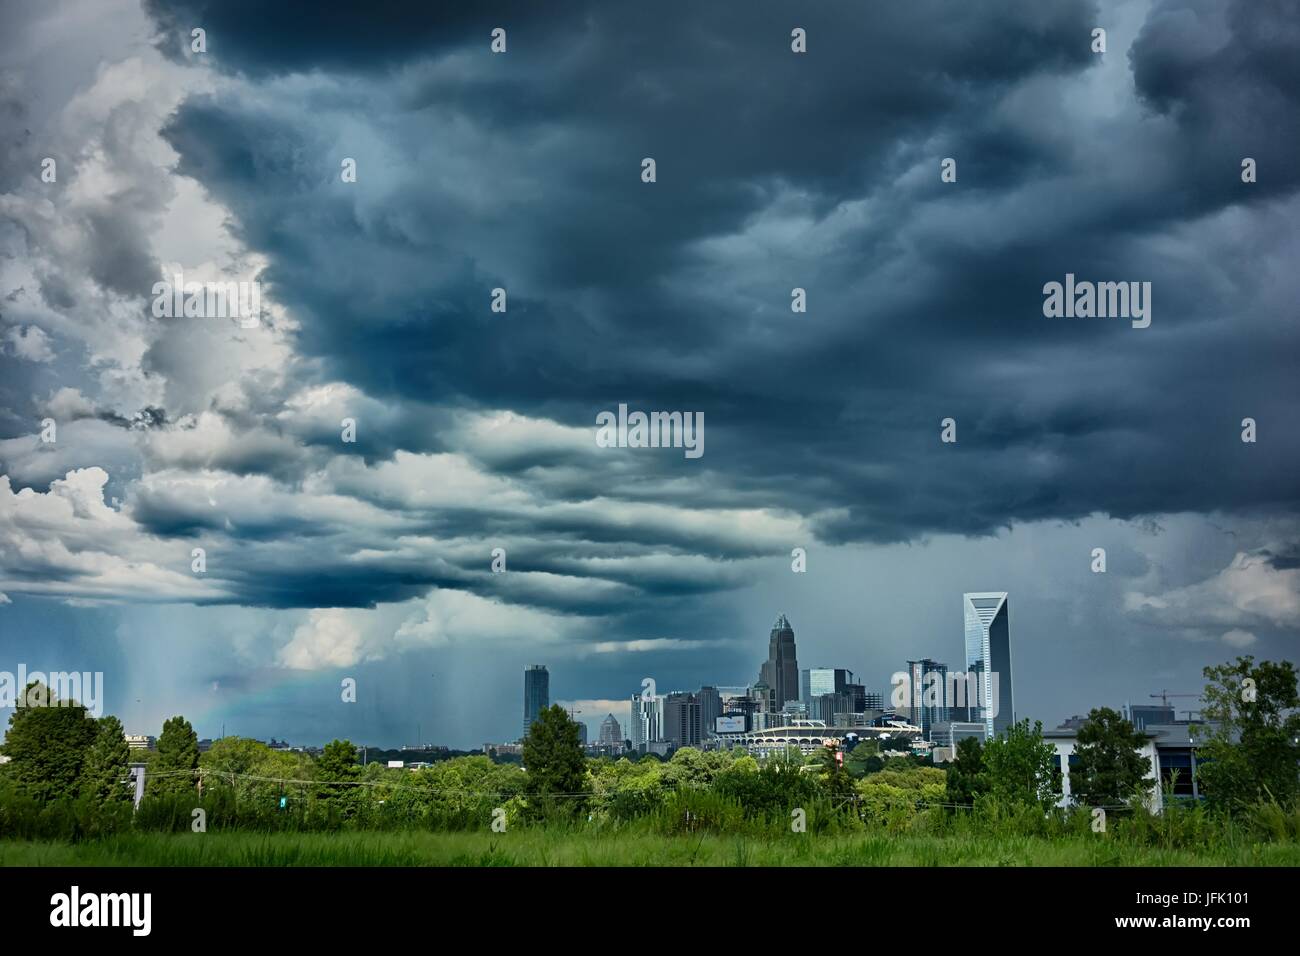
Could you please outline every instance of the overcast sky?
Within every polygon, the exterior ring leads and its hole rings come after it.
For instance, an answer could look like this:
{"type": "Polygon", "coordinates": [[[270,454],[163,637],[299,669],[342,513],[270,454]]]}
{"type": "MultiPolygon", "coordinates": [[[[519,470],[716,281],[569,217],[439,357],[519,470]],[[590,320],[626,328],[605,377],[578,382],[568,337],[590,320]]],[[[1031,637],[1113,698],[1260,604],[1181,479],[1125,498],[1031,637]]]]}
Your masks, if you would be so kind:
{"type": "Polygon", "coordinates": [[[793,622],[801,666],[847,666],[879,692],[910,656],[963,665],[962,591],[1008,590],[1016,713],[1054,724],[1091,707],[1201,689],[1201,668],[1242,654],[1294,659],[1300,630],[1300,3],[1295,0],[1009,0],[991,3],[731,2],[365,3],[365,23],[312,3],[194,0],[62,0],[3,6],[0,35],[0,669],[104,671],[106,709],[139,734],[182,712],[200,733],[397,745],[423,739],[463,747],[518,736],[525,665],[548,664],[552,693],[596,728],[651,676],[660,691],[754,681],[778,613],[793,622]],[[153,285],[181,270],[189,281],[259,281],[262,321],[154,317],[153,285]],[[1151,282],[1149,328],[1122,318],[1045,318],[1043,286],[1072,273],[1081,281],[1151,282]],[[619,407],[704,414],[704,450],[597,447],[596,417],[619,407]],[[807,30],[807,53],[791,52],[793,28],[807,30]],[[791,571],[791,549],[806,549],[807,572],[791,571]],[[340,700],[345,677],[358,681],[357,703],[340,700]],[[493,548],[506,549],[506,573],[491,572],[493,548]]]}

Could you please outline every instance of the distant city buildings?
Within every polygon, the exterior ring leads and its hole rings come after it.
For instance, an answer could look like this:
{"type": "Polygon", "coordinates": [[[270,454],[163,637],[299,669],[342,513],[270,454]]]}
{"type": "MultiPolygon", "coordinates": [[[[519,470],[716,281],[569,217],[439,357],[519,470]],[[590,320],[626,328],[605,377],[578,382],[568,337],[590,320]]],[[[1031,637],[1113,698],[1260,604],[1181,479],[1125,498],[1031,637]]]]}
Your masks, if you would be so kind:
{"type": "MultiPolygon", "coordinates": [[[[907,661],[910,699],[869,689],[848,668],[826,667],[799,669],[794,630],[785,614],[779,614],[768,636],[767,655],[752,686],[703,685],[696,691],[655,692],[652,680],[642,681],[651,691],[631,695],[628,725],[624,728],[611,713],[601,721],[596,742],[588,743],[588,726],[581,724],[582,742],[589,753],[617,755],[629,745],[635,753],[669,754],[680,747],[745,747],[761,755],[788,745],[804,749],[823,739],[887,738],[898,734],[912,740],[916,752],[949,752],[966,736],[987,740],[1006,730],[1014,720],[1007,593],[1003,592],[971,592],[963,595],[965,672],[950,673],[947,663],[927,657],[907,661]]],[[[549,674],[545,665],[531,665],[525,670],[524,732],[549,703],[549,674]]],[[[1151,721],[1167,715],[1159,708],[1132,708],[1151,721]]],[[[493,752],[510,753],[497,744],[493,752]]]]}
{"type": "Polygon", "coordinates": [[[151,750],[156,749],[156,740],[155,736],[145,735],[124,734],[124,738],[130,750],[151,750]]]}
{"type": "Polygon", "coordinates": [[[584,721],[575,721],[578,728],[579,738],[580,744],[585,747],[588,743],[588,727],[584,721]]]}
{"type": "Polygon", "coordinates": [[[524,695],[523,736],[527,736],[531,727],[541,712],[549,706],[549,673],[545,665],[529,665],[524,672],[524,695]]]}

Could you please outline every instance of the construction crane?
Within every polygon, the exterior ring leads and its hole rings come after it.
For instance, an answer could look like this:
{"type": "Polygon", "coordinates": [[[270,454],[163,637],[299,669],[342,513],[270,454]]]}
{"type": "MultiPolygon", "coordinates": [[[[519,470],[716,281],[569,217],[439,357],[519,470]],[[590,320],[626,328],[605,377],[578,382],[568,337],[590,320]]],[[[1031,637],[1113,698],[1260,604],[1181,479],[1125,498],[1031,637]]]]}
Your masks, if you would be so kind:
{"type": "Polygon", "coordinates": [[[1202,695],[1198,694],[1188,693],[1170,693],[1166,690],[1162,690],[1159,694],[1150,694],[1149,697],[1161,699],[1162,706],[1168,708],[1168,698],[1186,697],[1199,699],[1202,695]]]}

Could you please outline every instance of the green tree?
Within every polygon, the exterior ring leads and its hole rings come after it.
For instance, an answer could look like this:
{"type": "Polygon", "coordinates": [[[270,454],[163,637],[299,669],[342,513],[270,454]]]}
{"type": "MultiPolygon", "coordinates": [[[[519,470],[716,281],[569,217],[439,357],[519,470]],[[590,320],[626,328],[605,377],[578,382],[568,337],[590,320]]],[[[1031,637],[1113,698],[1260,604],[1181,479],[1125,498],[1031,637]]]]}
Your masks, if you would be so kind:
{"type": "Polygon", "coordinates": [[[157,743],[157,755],[146,775],[146,784],[151,794],[181,794],[195,790],[197,781],[194,772],[199,764],[199,752],[197,736],[189,722],[182,716],[176,716],[165,721],[157,743]]]}
{"type": "Polygon", "coordinates": [[[984,746],[978,737],[965,737],[957,742],[955,758],[946,769],[946,800],[951,803],[972,806],[979,795],[987,791],[988,786],[983,757],[984,746]]]}
{"type": "MultiPolygon", "coordinates": [[[[320,791],[320,797],[346,818],[355,815],[360,808],[363,795],[358,792],[363,788],[353,785],[361,777],[361,769],[357,762],[357,749],[350,741],[335,739],[325,746],[316,764],[316,779],[326,784],[320,791]]],[[[490,763],[485,757],[485,762],[490,763]]]]}
{"type": "Polygon", "coordinates": [[[1300,791],[1296,772],[1300,761],[1300,718],[1296,671],[1292,662],[1260,662],[1257,666],[1251,656],[1237,658],[1236,662],[1205,668],[1203,672],[1207,680],[1202,715],[1208,723],[1198,738],[1197,761],[1198,783],[1214,806],[1236,807],[1271,798],[1285,805],[1291,803],[1300,791]]]}
{"type": "Polygon", "coordinates": [[[1048,805],[1054,802],[1060,790],[1059,761],[1054,746],[1042,739],[1042,721],[1036,721],[1031,728],[1029,719],[1010,725],[1007,732],[984,746],[983,759],[990,794],[999,801],[1008,804],[1033,804],[1048,805]]]}
{"type": "Polygon", "coordinates": [[[582,802],[575,796],[556,796],[577,794],[586,789],[586,764],[577,725],[559,705],[553,705],[541,711],[522,743],[523,763],[528,775],[527,793],[531,797],[530,812],[550,812],[563,806],[574,807],[582,802]]]}
{"type": "Polygon", "coordinates": [[[856,779],[878,771],[883,768],[884,762],[879,755],[879,744],[874,740],[866,740],[857,744],[846,757],[845,768],[850,775],[856,779]]]}
{"type": "Polygon", "coordinates": [[[1075,751],[1076,761],[1070,772],[1071,791],[1078,802],[1091,806],[1106,806],[1117,805],[1144,796],[1147,786],[1144,782],[1151,770],[1151,759],[1138,753],[1148,739],[1119,713],[1112,709],[1103,707],[1091,710],[1086,723],[1079,729],[1075,751]]]}
{"type": "Polygon", "coordinates": [[[16,708],[10,718],[4,749],[11,760],[9,774],[21,791],[37,800],[73,799],[77,796],[85,756],[96,737],[95,721],[87,715],[85,707],[74,701],[65,701],[53,698],[48,686],[33,681],[24,691],[25,706],[16,708]]]}
{"type": "Polygon", "coordinates": [[[350,741],[335,739],[325,746],[321,756],[317,762],[317,779],[330,782],[345,782],[357,780],[360,772],[357,760],[357,749],[350,741]]]}
{"type": "Polygon", "coordinates": [[[79,786],[80,795],[100,803],[126,802],[133,799],[133,789],[128,780],[130,754],[120,719],[110,715],[95,721],[95,736],[86,752],[81,771],[79,786]]]}
{"type": "Polygon", "coordinates": [[[856,794],[852,777],[838,758],[838,751],[830,747],[822,747],[812,755],[817,771],[818,780],[828,796],[834,801],[851,800],[856,794]]]}

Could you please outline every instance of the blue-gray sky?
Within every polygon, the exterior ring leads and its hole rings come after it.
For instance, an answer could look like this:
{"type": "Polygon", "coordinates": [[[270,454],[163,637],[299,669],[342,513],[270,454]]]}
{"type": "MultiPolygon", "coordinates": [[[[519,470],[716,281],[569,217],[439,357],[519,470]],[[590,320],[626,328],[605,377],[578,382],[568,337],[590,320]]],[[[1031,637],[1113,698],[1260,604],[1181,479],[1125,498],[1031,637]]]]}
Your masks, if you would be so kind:
{"type": "Polygon", "coordinates": [[[1017,713],[1050,723],[1093,706],[1200,688],[1200,668],[1240,654],[1293,659],[1300,630],[1300,444],[1296,429],[1300,283],[1300,4],[1293,0],[1022,0],[977,4],[599,2],[335,5],[195,0],[63,0],[0,12],[0,668],[103,670],[108,710],[142,733],[183,712],[202,733],[397,744],[424,738],[465,747],[518,734],[524,665],[549,664],[553,699],[576,703],[593,729],[650,675],[661,690],[753,681],[778,612],[794,623],[801,665],[848,666],[878,691],[909,656],[961,662],[962,591],[1009,590],[1017,713]],[[265,309],[257,329],[219,318],[154,318],[151,287],[179,269],[197,281],[259,280],[265,309]],[[619,407],[704,413],[706,453],[596,446],[596,415],[619,407]],[[1151,322],[1043,317],[1043,286],[1070,273],[1083,280],[1151,282],[1151,322]],[[358,679],[358,703],[339,700],[343,677],[358,679]],[[790,571],[794,547],[807,549],[807,573],[790,571]],[[793,28],[807,30],[807,54],[791,52],[793,28]],[[505,548],[508,571],[490,572],[492,549],[505,548]],[[940,442],[942,419],[956,420],[957,442],[940,442]],[[207,573],[191,572],[193,548],[206,549],[207,573]],[[806,289],[807,312],[791,311],[793,288],[806,289]],[[489,308],[496,287],[507,289],[506,313],[489,308]]]}

